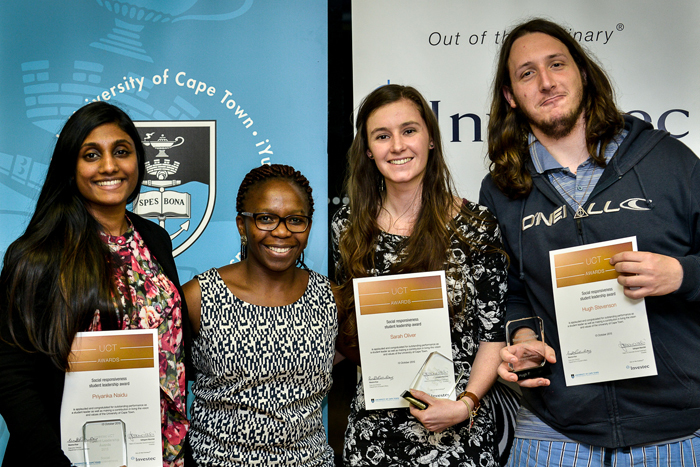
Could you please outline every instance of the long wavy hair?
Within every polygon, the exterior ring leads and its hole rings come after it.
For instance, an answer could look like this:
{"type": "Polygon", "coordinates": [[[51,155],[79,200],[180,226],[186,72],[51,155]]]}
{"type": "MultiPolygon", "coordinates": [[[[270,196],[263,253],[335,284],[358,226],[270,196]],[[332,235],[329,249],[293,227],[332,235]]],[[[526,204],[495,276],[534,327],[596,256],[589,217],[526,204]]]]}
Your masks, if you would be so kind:
{"type": "Polygon", "coordinates": [[[527,142],[530,125],[520,108],[512,109],[504,95],[504,89],[512,89],[508,63],[512,46],[517,39],[532,33],[544,33],[560,41],[566,46],[581,74],[584,87],[583,92],[583,103],[586,126],[586,144],[589,153],[596,163],[605,167],[604,151],[606,146],[624,126],[624,121],[621,113],[615,103],[614,91],[606,73],[584,50],[576,40],[562,27],[550,21],[538,18],[519,25],[512,30],[501,46],[492,92],[492,99],[488,129],[488,156],[490,160],[490,172],[495,183],[509,198],[516,199],[528,195],[532,187],[532,180],[526,165],[530,158],[527,142]],[[600,152],[596,149],[601,145],[600,152]]]}
{"type": "MultiPolygon", "coordinates": [[[[483,221],[479,213],[468,210],[464,204],[456,201],[456,191],[444,155],[438,122],[434,113],[422,95],[414,87],[391,84],[380,87],[364,98],[357,112],[356,135],[348,152],[348,169],[344,187],[348,194],[350,211],[348,226],[339,239],[339,251],[340,263],[336,272],[336,279],[339,283],[342,339],[350,346],[357,345],[357,331],[354,310],[352,279],[370,276],[375,268],[375,250],[380,231],[377,219],[384,202],[381,187],[383,177],[372,160],[367,155],[368,145],[367,122],[373,112],[384,106],[404,99],[413,103],[423,119],[434,147],[430,150],[422,184],[420,209],[411,234],[405,241],[401,256],[391,269],[391,273],[403,273],[440,270],[445,269],[451,240],[451,231],[460,235],[453,214],[457,208],[466,220],[483,221]]],[[[469,240],[462,238],[469,246],[476,247],[469,240]]]]}
{"type": "MultiPolygon", "coordinates": [[[[244,178],[239,188],[236,201],[236,209],[239,214],[245,211],[244,205],[247,195],[251,188],[268,181],[278,179],[285,180],[296,185],[307,198],[308,217],[313,217],[314,207],[312,192],[313,191],[307,178],[293,167],[281,164],[272,164],[270,165],[261,165],[251,170],[244,178]]],[[[297,260],[297,264],[304,269],[308,269],[304,262],[304,251],[297,260]]],[[[247,246],[241,242],[241,260],[247,257],[247,246]]]]}
{"type": "Polygon", "coordinates": [[[98,126],[114,123],[133,139],[138,161],[138,184],[127,200],[131,203],[139,193],[144,174],[144,151],[139,134],[129,116],[116,106],[103,102],[93,102],[77,110],[66,122],[57,140],[44,182],[32,217],[25,231],[6,251],[0,281],[0,325],[8,330],[5,340],[27,351],[37,351],[47,355],[57,367],[66,370],[72,343],[77,332],[87,330],[95,315],[95,310],[99,310],[103,329],[117,329],[125,311],[115,307],[113,300],[119,293],[113,280],[114,269],[122,265],[100,238],[101,225],[89,212],[75,182],[77,161],[81,146],[89,134],[98,126]]]}

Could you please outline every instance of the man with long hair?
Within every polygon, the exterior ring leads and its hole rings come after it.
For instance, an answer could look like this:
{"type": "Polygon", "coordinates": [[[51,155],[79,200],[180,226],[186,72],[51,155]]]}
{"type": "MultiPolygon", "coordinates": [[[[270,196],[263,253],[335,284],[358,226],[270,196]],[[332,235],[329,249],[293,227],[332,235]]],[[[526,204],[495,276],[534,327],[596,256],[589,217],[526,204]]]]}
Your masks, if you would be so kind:
{"type": "MultiPolygon", "coordinates": [[[[562,27],[540,18],[515,26],[501,47],[494,83],[488,137],[490,172],[482,184],[480,203],[488,206],[498,219],[510,261],[507,321],[536,315],[542,319],[549,346],[545,352],[552,374],[519,381],[524,394],[509,465],[541,465],[555,457],[560,465],[639,465],[698,465],[700,454],[700,368],[689,355],[700,353],[700,161],[688,148],[665,132],[618,110],[610,82],[604,71],[562,27]],[[616,254],[609,260],[628,299],[645,299],[658,375],[566,387],[556,318],[549,258],[549,251],[633,236],[637,238],[638,250],[616,254]]],[[[504,348],[499,373],[505,380],[518,381],[509,366],[518,361],[518,344],[504,348]]],[[[529,328],[516,330],[516,340],[528,339],[529,328]]]]}

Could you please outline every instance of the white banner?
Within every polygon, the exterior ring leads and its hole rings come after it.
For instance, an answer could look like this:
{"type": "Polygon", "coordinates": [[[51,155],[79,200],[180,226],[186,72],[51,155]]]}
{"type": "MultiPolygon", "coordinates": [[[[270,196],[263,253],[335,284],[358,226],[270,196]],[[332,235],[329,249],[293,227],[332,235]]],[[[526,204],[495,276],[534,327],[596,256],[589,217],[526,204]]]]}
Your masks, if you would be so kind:
{"type": "Polygon", "coordinates": [[[388,82],[415,86],[437,111],[448,160],[460,194],[476,201],[481,180],[487,172],[486,141],[491,88],[496,59],[504,34],[521,22],[534,17],[543,17],[563,25],[601,63],[613,82],[621,110],[631,112],[678,137],[696,152],[700,154],[700,89],[696,80],[700,73],[700,61],[696,46],[700,39],[697,23],[700,18],[700,3],[688,1],[614,0],[559,1],[545,0],[483,2],[475,0],[352,0],[354,106],[373,89],[388,82]]]}

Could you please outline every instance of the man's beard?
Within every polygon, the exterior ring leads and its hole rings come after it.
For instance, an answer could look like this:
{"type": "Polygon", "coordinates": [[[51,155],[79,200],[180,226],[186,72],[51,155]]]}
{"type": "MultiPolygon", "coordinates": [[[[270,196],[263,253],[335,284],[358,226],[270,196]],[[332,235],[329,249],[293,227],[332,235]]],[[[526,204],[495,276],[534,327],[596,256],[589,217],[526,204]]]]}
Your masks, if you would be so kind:
{"type": "MultiPolygon", "coordinates": [[[[579,96],[579,103],[577,107],[568,114],[548,121],[536,121],[527,113],[523,111],[523,113],[527,120],[531,128],[539,130],[546,137],[556,140],[563,138],[571,134],[577,123],[584,109],[584,101],[583,96],[579,96]]],[[[522,112],[523,107],[518,104],[518,107],[522,112]]]]}

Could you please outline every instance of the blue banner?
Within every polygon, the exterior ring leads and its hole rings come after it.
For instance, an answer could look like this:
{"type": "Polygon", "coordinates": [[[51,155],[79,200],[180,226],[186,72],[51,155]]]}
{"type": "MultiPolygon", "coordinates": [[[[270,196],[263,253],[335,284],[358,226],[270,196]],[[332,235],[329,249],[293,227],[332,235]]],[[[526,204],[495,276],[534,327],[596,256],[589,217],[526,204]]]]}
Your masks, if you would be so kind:
{"type": "MultiPolygon", "coordinates": [[[[4,2],[0,8],[2,95],[0,107],[0,254],[22,233],[37,199],[56,137],[66,119],[79,107],[92,100],[108,101],[121,107],[139,124],[148,164],[142,196],[134,209],[164,226],[171,236],[182,282],[187,281],[197,272],[238,260],[240,242],[235,223],[235,199],[242,177],[253,167],[267,163],[291,164],[309,178],[318,207],[327,204],[327,3],[319,0],[274,3],[251,0],[212,1],[208,0],[132,0],[128,3],[103,0],[78,0],[71,2],[4,2]]],[[[306,255],[306,265],[322,273],[327,271],[327,210],[318,208],[306,255]]]]}

